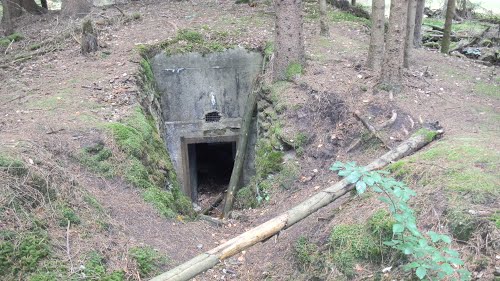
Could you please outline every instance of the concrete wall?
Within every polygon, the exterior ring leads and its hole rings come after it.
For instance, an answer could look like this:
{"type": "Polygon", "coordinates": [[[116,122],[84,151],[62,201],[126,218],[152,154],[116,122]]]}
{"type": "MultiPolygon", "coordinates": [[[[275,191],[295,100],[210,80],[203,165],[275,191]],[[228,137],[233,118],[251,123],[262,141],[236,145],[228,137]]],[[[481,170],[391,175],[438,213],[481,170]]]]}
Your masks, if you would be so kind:
{"type": "MultiPolygon", "coordinates": [[[[254,82],[262,67],[262,55],[257,52],[250,52],[244,49],[233,49],[228,51],[203,55],[196,53],[190,53],[171,56],[161,53],[151,59],[151,64],[161,98],[160,103],[164,128],[164,138],[176,171],[186,193],[190,193],[189,181],[184,174],[188,174],[189,162],[182,159],[188,159],[187,144],[199,142],[218,142],[238,138],[246,101],[254,82]],[[207,113],[218,111],[221,116],[221,121],[207,123],[204,118],[207,113]]],[[[255,139],[253,135],[248,152],[250,160],[245,163],[247,171],[252,170],[255,139]]],[[[253,129],[256,135],[256,126],[254,122],[253,129]]],[[[248,173],[243,177],[248,178],[248,173]]]]}

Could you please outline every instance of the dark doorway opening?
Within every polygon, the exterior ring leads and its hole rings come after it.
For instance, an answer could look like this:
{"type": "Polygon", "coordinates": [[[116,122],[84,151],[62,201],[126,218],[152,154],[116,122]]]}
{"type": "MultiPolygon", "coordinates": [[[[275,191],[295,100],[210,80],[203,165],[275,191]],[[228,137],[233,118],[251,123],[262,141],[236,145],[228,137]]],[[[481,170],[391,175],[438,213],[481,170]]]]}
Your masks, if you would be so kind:
{"type": "Polygon", "coordinates": [[[229,183],[234,164],[234,160],[236,152],[236,142],[215,142],[211,143],[194,143],[188,145],[190,168],[190,178],[192,193],[192,199],[199,202],[200,205],[205,205],[203,201],[208,201],[213,197],[218,195],[226,190],[229,183]]]}

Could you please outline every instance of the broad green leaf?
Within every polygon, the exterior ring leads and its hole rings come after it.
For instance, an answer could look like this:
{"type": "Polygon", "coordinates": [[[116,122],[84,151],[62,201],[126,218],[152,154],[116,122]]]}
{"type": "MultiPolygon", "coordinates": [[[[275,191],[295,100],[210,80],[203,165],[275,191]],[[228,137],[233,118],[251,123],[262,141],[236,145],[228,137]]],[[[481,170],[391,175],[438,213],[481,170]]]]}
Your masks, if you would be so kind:
{"type": "Polygon", "coordinates": [[[459,258],[449,258],[448,260],[449,262],[454,264],[457,265],[462,265],[465,263],[459,258]]]}
{"type": "Polygon", "coordinates": [[[356,189],[359,194],[361,194],[365,192],[366,191],[366,187],[367,187],[365,182],[361,180],[356,183],[356,189]]]}
{"type": "Polygon", "coordinates": [[[346,178],[349,183],[356,183],[359,179],[361,177],[361,173],[358,171],[354,171],[346,178]]]}
{"type": "Polygon", "coordinates": [[[450,237],[446,235],[441,235],[441,240],[446,243],[449,244],[453,241],[452,240],[451,237],[450,237]]]}
{"type": "Polygon", "coordinates": [[[373,186],[375,183],[375,179],[370,175],[366,175],[363,177],[363,181],[369,186],[373,186]]]}
{"type": "Polygon", "coordinates": [[[431,239],[432,243],[433,241],[434,243],[439,241],[440,239],[440,234],[437,233],[433,231],[428,231],[427,233],[431,239]]]}
{"type": "Polygon", "coordinates": [[[417,268],[416,273],[417,277],[422,280],[425,276],[426,276],[427,272],[426,268],[425,268],[421,266],[417,268]]]}
{"type": "Polygon", "coordinates": [[[344,164],[342,162],[338,161],[334,163],[330,168],[330,170],[334,171],[338,171],[342,169],[344,166],[344,164]]]}
{"type": "Polygon", "coordinates": [[[394,224],[392,229],[394,234],[401,233],[404,231],[404,225],[400,224],[394,224]]]}
{"type": "Polygon", "coordinates": [[[448,263],[444,263],[440,265],[440,269],[444,272],[447,274],[445,275],[450,275],[454,273],[454,270],[452,266],[448,263]]]}

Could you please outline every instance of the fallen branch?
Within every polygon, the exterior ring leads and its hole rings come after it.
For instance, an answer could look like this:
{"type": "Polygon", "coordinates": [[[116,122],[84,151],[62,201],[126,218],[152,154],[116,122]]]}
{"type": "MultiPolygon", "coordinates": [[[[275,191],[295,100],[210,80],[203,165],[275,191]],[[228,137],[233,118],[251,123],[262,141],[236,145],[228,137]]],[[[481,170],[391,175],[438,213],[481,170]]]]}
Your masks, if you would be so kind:
{"type": "Polygon", "coordinates": [[[221,203],[224,198],[224,193],[220,193],[222,194],[219,194],[215,201],[206,208],[200,212],[200,214],[207,215],[215,208],[221,203]]]}
{"type": "MultiPolygon", "coordinates": [[[[194,258],[176,267],[171,270],[151,279],[151,281],[183,281],[188,280],[205,271],[211,268],[221,261],[230,257],[254,245],[259,242],[264,241],[284,230],[334,201],[354,188],[345,178],[337,183],[321,191],[293,208],[270,220],[230,240],[225,243],[194,258]]],[[[368,170],[375,170],[380,169],[393,162],[413,153],[428,144],[433,140],[428,138],[428,134],[423,134],[419,133],[414,135],[394,149],[388,152],[365,167],[368,170]]],[[[442,134],[442,130],[433,130],[436,136],[442,134]]]]}
{"type": "Polygon", "coordinates": [[[355,111],[354,114],[357,119],[361,121],[364,126],[377,138],[378,138],[387,149],[391,149],[389,145],[387,143],[380,135],[377,129],[361,116],[361,114],[359,111],[355,111]]]}
{"type": "Polygon", "coordinates": [[[69,238],[70,234],[70,227],[71,223],[68,219],[68,222],[66,232],[66,250],[67,254],[70,264],[70,273],[73,273],[73,268],[74,270],[72,259],[71,257],[70,242],[69,238]]]}

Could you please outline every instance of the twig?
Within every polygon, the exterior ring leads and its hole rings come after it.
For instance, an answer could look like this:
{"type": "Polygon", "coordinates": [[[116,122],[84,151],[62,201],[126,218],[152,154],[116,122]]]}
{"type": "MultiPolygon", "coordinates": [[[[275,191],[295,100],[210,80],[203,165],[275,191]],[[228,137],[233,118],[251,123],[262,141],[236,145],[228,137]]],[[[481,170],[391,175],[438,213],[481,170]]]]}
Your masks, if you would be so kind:
{"type": "Polygon", "coordinates": [[[122,15],[122,16],[126,16],[126,15],[123,11],[123,10],[119,8],[115,3],[113,6],[113,7],[117,9],[122,15]]]}
{"type": "Polygon", "coordinates": [[[209,204],[211,205],[200,212],[200,214],[206,215],[215,208],[221,203],[224,197],[224,193],[221,193],[216,199],[214,202],[215,203],[209,204]]]}
{"type": "Polygon", "coordinates": [[[6,55],[10,47],[13,43],[15,40],[12,40],[7,47],[4,53],[6,55]]]}
{"type": "Polygon", "coordinates": [[[66,233],[66,245],[67,255],[70,262],[70,272],[73,273],[73,265],[71,256],[69,236],[70,226],[71,223],[69,219],[68,222],[66,233]]]}
{"type": "Polygon", "coordinates": [[[359,111],[355,111],[354,114],[357,119],[360,120],[363,125],[377,138],[378,138],[387,149],[391,149],[389,145],[387,143],[380,135],[375,127],[368,122],[368,121],[361,117],[361,113],[359,111]]]}

